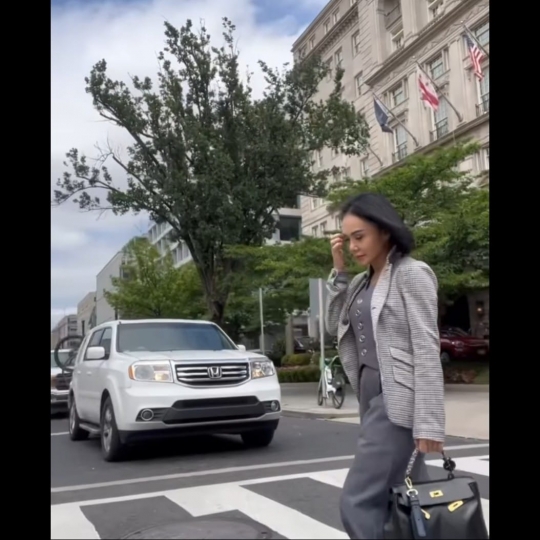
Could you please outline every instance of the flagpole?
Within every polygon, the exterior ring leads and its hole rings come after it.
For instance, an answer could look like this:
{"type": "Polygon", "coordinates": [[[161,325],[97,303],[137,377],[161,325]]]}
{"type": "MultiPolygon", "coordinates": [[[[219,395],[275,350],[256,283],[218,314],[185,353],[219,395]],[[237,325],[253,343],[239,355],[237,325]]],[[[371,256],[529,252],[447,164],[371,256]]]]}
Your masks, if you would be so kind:
{"type": "Polygon", "coordinates": [[[369,151],[374,155],[379,162],[382,168],[383,165],[383,162],[380,157],[379,157],[377,153],[375,153],[370,144],[367,145],[368,151],[369,151]]]}
{"type": "Polygon", "coordinates": [[[489,54],[486,50],[480,43],[478,40],[463,21],[461,21],[463,27],[468,35],[476,44],[482,51],[487,58],[489,58],[489,54]]]}
{"type": "Polygon", "coordinates": [[[448,98],[442,91],[441,89],[421,66],[417,60],[414,61],[420,70],[427,78],[431,83],[439,95],[447,102],[458,117],[459,122],[463,122],[463,117],[461,114],[448,98]]]}
{"type": "Polygon", "coordinates": [[[417,148],[418,146],[419,148],[419,143],[417,139],[398,117],[390,110],[389,110],[379,96],[372,90],[371,91],[373,95],[378,101],[386,110],[386,112],[392,116],[401,127],[410,135],[414,142],[417,148]]]}

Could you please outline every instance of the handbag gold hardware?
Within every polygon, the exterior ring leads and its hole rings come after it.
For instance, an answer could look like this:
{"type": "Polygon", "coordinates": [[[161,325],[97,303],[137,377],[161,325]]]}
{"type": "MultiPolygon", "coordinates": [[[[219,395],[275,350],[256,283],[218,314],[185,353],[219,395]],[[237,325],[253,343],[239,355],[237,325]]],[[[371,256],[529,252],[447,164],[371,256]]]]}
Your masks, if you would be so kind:
{"type": "Polygon", "coordinates": [[[437,490],[429,493],[430,497],[435,498],[437,498],[443,496],[443,492],[439,490],[437,490]]]}
{"type": "Polygon", "coordinates": [[[456,510],[464,504],[463,501],[458,501],[454,502],[449,505],[448,504],[448,509],[450,512],[454,512],[456,510]]]}

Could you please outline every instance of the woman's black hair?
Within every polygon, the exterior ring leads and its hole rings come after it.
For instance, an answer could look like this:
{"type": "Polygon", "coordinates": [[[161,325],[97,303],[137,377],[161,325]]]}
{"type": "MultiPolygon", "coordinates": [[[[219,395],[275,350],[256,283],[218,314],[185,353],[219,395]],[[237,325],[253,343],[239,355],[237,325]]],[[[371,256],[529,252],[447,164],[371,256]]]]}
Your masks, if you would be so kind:
{"type": "Polygon", "coordinates": [[[395,246],[397,251],[404,255],[411,253],[415,246],[414,236],[411,231],[406,225],[392,204],[382,195],[374,193],[364,193],[353,197],[344,203],[341,209],[341,218],[348,214],[351,214],[368,221],[375,225],[379,229],[386,232],[390,235],[390,242],[392,246],[395,246]]]}

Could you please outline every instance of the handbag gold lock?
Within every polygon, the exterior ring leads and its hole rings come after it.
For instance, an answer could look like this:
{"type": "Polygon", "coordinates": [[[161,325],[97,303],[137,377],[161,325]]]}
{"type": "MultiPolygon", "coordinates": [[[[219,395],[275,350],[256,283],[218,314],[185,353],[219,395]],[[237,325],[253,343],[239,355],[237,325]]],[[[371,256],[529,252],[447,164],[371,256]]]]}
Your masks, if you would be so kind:
{"type": "Polygon", "coordinates": [[[459,500],[461,501],[456,501],[448,505],[448,510],[451,512],[453,512],[459,508],[464,505],[463,501],[459,500]]]}
{"type": "Polygon", "coordinates": [[[431,491],[429,494],[431,498],[437,498],[443,496],[443,492],[441,490],[437,490],[435,491],[431,491]]]}

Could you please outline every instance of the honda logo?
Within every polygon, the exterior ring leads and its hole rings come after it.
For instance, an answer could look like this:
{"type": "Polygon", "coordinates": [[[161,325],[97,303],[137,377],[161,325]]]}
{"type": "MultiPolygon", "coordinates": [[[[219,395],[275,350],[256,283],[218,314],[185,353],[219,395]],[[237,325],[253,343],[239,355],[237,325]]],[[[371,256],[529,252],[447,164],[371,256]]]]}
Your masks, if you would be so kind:
{"type": "Polygon", "coordinates": [[[220,366],[211,366],[209,367],[208,368],[208,374],[209,378],[214,379],[220,379],[222,376],[222,371],[220,366]]]}

